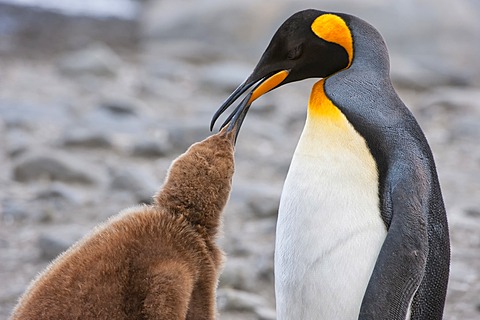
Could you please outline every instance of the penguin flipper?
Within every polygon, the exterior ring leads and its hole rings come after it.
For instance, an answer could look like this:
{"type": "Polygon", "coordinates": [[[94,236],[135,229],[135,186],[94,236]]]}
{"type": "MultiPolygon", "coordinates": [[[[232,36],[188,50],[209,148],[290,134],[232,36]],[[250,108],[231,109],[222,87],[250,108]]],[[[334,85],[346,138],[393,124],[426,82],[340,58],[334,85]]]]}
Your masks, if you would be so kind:
{"type": "Polygon", "coordinates": [[[427,261],[428,249],[428,237],[425,213],[420,196],[422,192],[413,186],[419,184],[410,182],[419,180],[404,179],[396,183],[387,196],[389,197],[391,205],[391,218],[387,235],[378,257],[363,299],[358,319],[374,319],[405,320],[414,296],[423,278],[427,261]]]}

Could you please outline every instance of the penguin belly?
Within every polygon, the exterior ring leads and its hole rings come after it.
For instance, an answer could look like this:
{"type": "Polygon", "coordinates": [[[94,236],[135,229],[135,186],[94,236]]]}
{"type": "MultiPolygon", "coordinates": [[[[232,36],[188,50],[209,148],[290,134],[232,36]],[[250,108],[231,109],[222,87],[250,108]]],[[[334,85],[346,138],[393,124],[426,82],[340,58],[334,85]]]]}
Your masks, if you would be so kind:
{"type": "Polygon", "coordinates": [[[357,319],[363,297],[387,231],[380,214],[378,192],[378,176],[376,164],[364,140],[343,117],[341,122],[307,118],[307,122],[292,160],[282,193],[277,224],[275,256],[275,287],[277,306],[277,316],[279,320],[302,319],[323,319],[350,320],[357,319]]]}

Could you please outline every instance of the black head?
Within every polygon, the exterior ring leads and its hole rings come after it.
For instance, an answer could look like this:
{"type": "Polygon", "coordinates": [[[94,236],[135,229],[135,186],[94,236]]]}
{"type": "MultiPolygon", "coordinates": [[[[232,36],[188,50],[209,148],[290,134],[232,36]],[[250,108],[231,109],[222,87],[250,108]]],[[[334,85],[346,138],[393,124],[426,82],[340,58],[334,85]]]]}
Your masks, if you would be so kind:
{"type": "Polygon", "coordinates": [[[252,102],[263,94],[284,84],[309,78],[326,78],[337,72],[350,66],[353,58],[353,42],[351,33],[346,20],[350,17],[310,9],[296,13],[285,21],[276,32],[253,72],[232,94],[218,110],[212,120],[211,129],[218,118],[231,104],[250,88],[254,87],[226,120],[222,127],[230,122],[229,131],[236,127],[237,133],[252,102]]]}

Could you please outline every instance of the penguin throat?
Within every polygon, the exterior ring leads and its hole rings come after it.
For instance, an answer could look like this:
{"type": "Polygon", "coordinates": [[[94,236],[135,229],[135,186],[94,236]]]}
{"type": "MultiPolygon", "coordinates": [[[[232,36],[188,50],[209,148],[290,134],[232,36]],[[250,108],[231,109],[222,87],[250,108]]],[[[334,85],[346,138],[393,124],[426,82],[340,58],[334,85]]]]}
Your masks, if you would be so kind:
{"type": "Polygon", "coordinates": [[[324,120],[329,120],[339,124],[345,122],[345,117],[343,114],[326,95],[324,87],[325,80],[323,79],[314,84],[312,90],[308,106],[308,117],[310,121],[313,118],[321,118],[324,120]]]}

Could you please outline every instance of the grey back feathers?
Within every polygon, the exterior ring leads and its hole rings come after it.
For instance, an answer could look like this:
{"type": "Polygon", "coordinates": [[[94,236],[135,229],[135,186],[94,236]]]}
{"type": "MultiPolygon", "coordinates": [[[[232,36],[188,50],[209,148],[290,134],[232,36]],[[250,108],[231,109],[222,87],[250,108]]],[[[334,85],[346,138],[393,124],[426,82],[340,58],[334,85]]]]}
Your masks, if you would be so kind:
{"type": "Polygon", "coordinates": [[[411,319],[442,319],[448,278],[450,253],[447,220],[433,157],[427,141],[420,127],[414,117],[395,92],[389,76],[389,62],[387,48],[380,34],[372,27],[364,21],[354,17],[343,15],[352,32],[354,47],[354,57],[351,67],[328,78],[325,83],[326,94],[345,115],[355,128],[365,139],[369,148],[377,163],[379,174],[379,192],[382,216],[389,230],[364,298],[359,319],[405,319],[410,302],[411,304],[411,319]]]}

